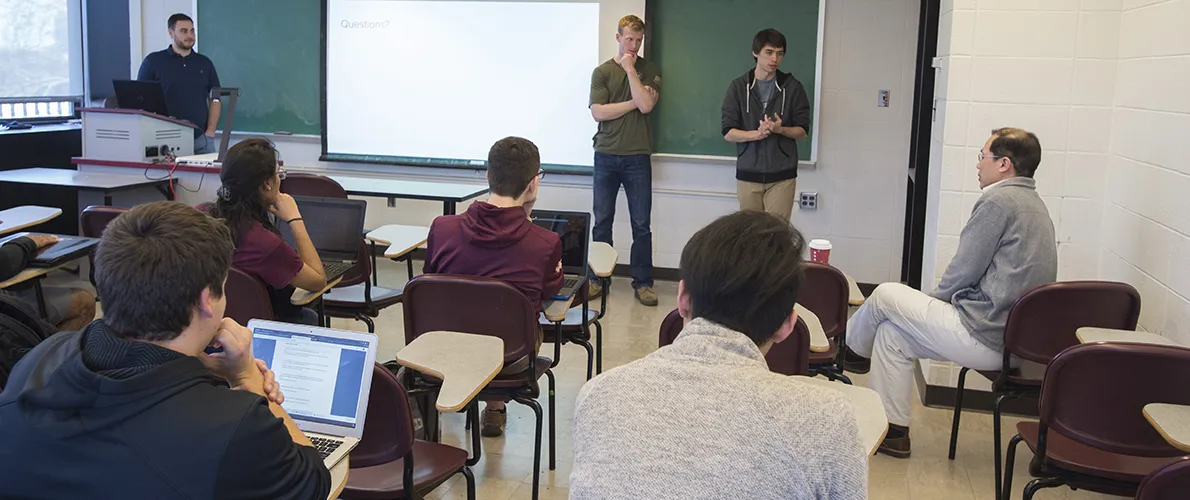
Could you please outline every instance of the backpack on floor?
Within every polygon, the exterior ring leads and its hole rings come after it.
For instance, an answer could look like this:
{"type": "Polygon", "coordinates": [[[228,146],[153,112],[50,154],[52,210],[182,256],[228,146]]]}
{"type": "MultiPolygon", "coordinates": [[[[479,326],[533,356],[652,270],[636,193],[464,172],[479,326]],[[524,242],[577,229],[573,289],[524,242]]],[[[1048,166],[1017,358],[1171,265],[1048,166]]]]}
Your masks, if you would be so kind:
{"type": "Polygon", "coordinates": [[[0,294],[0,391],[7,384],[7,380],[17,362],[36,346],[51,335],[56,332],[56,328],[40,318],[23,301],[11,296],[0,294]]]}
{"type": "MultiPolygon", "coordinates": [[[[435,441],[441,436],[437,434],[437,411],[429,398],[430,394],[409,394],[408,399],[411,414],[413,418],[414,436],[416,440],[435,441]],[[432,415],[426,410],[434,412],[432,415]]],[[[394,374],[403,386],[407,383],[406,370],[394,360],[383,363],[383,366],[394,374]]]]}

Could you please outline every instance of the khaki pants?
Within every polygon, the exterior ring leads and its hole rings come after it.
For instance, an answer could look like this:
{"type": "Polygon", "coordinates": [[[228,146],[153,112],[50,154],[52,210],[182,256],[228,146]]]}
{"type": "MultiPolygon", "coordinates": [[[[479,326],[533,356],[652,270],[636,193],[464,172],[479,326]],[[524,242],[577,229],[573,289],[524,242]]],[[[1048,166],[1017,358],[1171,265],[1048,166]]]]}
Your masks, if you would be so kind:
{"type": "Polygon", "coordinates": [[[772,183],[754,183],[737,180],[737,194],[741,210],[753,210],[764,211],[790,221],[796,196],[797,178],[772,183]]]}

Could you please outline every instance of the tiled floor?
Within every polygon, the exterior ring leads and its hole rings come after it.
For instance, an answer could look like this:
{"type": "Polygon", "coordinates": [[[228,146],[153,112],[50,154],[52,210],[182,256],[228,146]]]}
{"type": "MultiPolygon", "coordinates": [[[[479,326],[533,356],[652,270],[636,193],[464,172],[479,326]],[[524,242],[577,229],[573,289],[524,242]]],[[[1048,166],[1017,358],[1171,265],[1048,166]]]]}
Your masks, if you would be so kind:
{"type": "MultiPolygon", "coordinates": [[[[913,407],[913,457],[902,461],[877,454],[870,461],[869,496],[873,499],[907,499],[984,500],[994,498],[991,425],[991,415],[968,412],[963,416],[958,455],[954,461],[946,459],[951,417],[950,410],[927,408],[918,404],[913,407]]],[[[477,498],[487,500],[530,499],[531,495],[534,420],[532,410],[514,403],[508,406],[509,419],[506,437],[483,439],[483,460],[473,469],[477,480],[477,498]]],[[[676,283],[659,282],[655,288],[661,298],[659,307],[645,307],[634,302],[628,280],[616,279],[609,296],[609,311],[604,321],[604,370],[610,369],[639,358],[656,349],[658,328],[665,315],[676,306],[676,283]]],[[[585,380],[585,352],[580,346],[568,345],[562,348],[562,362],[554,371],[557,376],[557,470],[546,469],[546,447],[544,439],[540,499],[566,499],[568,492],[568,477],[572,464],[571,426],[575,396],[585,380]]],[[[378,359],[389,361],[404,344],[400,305],[383,312],[377,323],[380,346],[378,359]]],[[[462,415],[443,416],[443,441],[465,448],[470,439],[464,432],[462,415]]],[[[407,277],[404,264],[381,261],[381,286],[402,287],[407,277]]],[[[462,476],[457,476],[427,495],[429,499],[466,499],[462,476]]],[[[1043,490],[1034,497],[1040,499],[1088,499],[1113,497],[1061,488],[1043,490]]],[[[1028,477],[1027,464],[1032,454],[1022,445],[1018,455],[1013,498],[1018,498],[1028,477]]],[[[361,322],[335,319],[334,327],[367,331],[361,322]]],[[[1018,419],[1006,418],[1004,426],[1006,443],[1018,419]]],[[[853,377],[858,385],[864,385],[864,376],[853,377]]],[[[552,354],[553,345],[547,344],[541,349],[552,354]]]]}

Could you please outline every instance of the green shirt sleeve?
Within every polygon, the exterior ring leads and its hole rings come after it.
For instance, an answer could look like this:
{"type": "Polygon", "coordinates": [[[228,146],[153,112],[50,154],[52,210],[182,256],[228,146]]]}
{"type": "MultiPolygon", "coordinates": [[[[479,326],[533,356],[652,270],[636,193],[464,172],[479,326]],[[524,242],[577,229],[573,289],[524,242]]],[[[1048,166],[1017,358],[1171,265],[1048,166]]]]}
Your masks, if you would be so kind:
{"type": "Polygon", "coordinates": [[[598,67],[593,70],[591,78],[591,84],[589,102],[589,107],[598,104],[608,104],[610,100],[609,91],[607,87],[607,80],[598,67]]]}
{"type": "Polygon", "coordinates": [[[642,76],[642,84],[652,88],[660,93],[661,88],[661,74],[658,66],[651,61],[649,61],[642,76]]]}

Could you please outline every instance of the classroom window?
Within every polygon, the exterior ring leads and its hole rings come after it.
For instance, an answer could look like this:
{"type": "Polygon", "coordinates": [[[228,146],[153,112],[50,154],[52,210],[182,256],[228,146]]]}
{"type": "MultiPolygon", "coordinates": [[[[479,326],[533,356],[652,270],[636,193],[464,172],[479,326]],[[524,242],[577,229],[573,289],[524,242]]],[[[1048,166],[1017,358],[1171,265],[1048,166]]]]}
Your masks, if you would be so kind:
{"type": "MultiPolygon", "coordinates": [[[[27,99],[41,101],[45,98],[61,98],[82,99],[84,86],[81,0],[0,0],[0,69],[0,100],[11,102],[27,99]]],[[[34,104],[34,112],[39,111],[38,105],[51,106],[47,103],[34,104]]]]}

